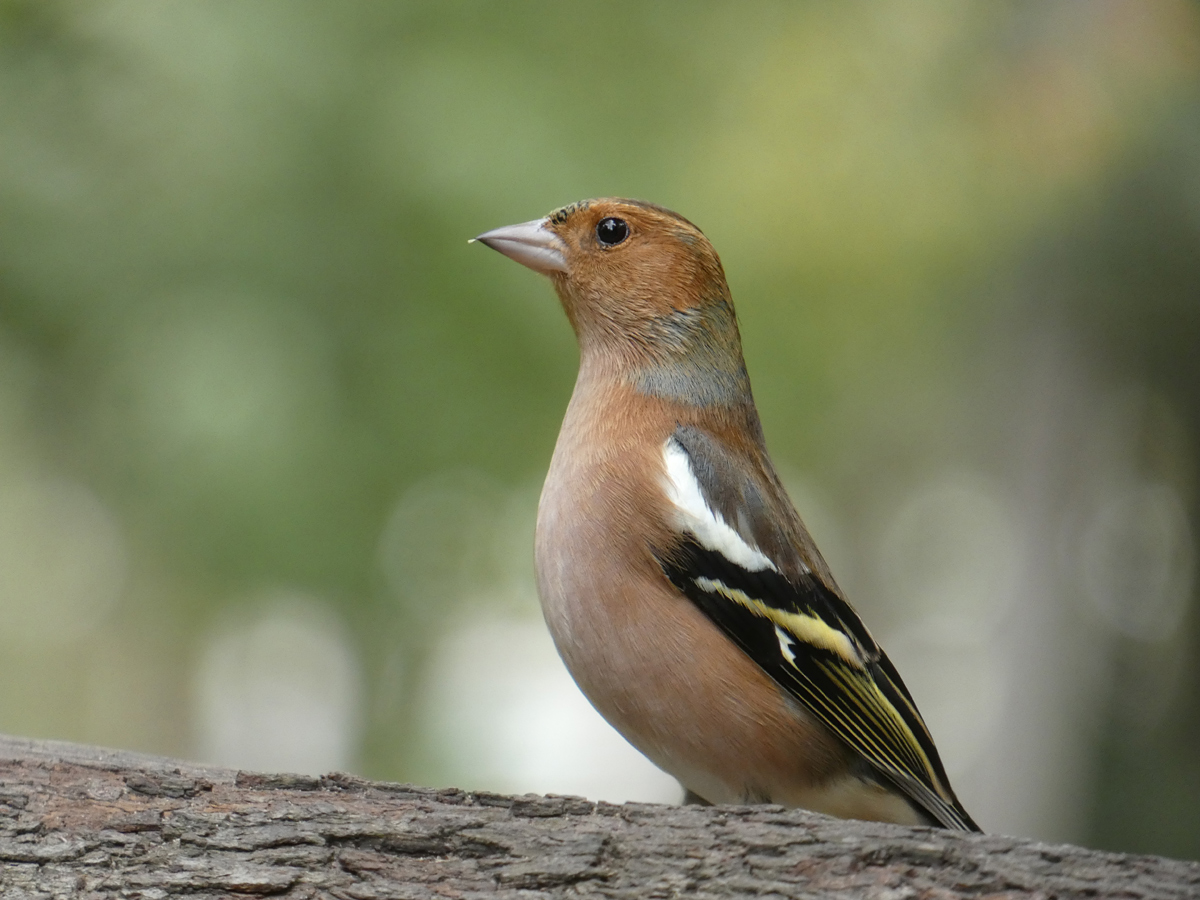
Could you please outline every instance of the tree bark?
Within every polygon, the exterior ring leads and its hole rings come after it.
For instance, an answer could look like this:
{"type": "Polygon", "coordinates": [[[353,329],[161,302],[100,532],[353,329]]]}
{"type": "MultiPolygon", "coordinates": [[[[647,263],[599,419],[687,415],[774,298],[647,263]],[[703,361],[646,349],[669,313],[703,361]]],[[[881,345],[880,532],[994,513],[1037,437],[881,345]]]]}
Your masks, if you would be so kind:
{"type": "Polygon", "coordinates": [[[1200,863],[1102,852],[1015,838],[846,821],[771,806],[715,807],[596,803],[573,797],[528,795],[520,797],[366,781],[349,775],[309,776],[254,774],[99,748],[0,736],[0,896],[7,898],[212,898],[254,894],[293,898],[531,898],[568,896],[625,898],[830,897],[881,898],[1192,898],[1200,897],[1200,863]]]}

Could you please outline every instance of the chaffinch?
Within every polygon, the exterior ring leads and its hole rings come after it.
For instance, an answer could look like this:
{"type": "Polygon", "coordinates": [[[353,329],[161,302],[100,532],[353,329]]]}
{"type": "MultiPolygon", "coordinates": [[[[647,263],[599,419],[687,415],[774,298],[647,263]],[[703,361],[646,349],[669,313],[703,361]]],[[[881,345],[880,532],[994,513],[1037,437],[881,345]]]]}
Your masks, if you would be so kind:
{"type": "Polygon", "coordinates": [[[843,595],[789,499],[768,455],[745,366],[732,301],[718,255],[698,228],[674,212],[639,200],[603,199],[570,204],[541,219],[489,231],[475,239],[551,279],[579,341],[581,366],[540,499],[536,535],[537,584],[545,618],[564,663],[593,706],[638,749],[696,796],[711,803],[770,802],[854,818],[979,831],[951,788],[933,741],[899,674],[843,595]]]}

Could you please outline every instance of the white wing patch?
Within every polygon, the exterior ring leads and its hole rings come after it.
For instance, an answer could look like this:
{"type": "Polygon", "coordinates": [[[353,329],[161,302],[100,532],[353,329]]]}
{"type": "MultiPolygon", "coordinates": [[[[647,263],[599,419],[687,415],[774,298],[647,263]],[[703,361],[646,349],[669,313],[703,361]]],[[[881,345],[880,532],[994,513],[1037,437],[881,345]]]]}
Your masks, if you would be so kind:
{"type": "Polygon", "coordinates": [[[776,636],[779,643],[781,653],[789,664],[795,665],[796,656],[792,648],[792,638],[780,627],[776,625],[775,630],[776,636]]]}
{"type": "Polygon", "coordinates": [[[778,570],[771,560],[758,549],[745,541],[719,514],[708,506],[692,468],[689,456],[680,443],[673,436],[664,444],[664,459],[667,478],[665,484],[667,495],[676,510],[680,529],[693,534],[702,546],[709,550],[720,553],[732,562],[749,571],[778,570]]]}

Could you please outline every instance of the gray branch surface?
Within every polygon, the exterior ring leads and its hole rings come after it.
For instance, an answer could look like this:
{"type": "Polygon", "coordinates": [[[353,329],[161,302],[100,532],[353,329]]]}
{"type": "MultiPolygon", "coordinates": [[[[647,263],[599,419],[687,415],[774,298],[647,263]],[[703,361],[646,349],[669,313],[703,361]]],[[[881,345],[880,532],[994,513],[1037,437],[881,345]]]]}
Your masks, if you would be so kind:
{"type": "Polygon", "coordinates": [[[778,807],[709,807],[595,803],[574,797],[508,796],[373,782],[338,773],[321,778],[247,773],[92,747],[0,737],[0,897],[8,898],[209,898],[256,895],[296,898],[542,898],[570,896],[627,898],[832,897],[879,898],[1200,898],[1200,863],[1101,852],[1000,836],[959,835],[937,830],[850,822],[778,807]]]}

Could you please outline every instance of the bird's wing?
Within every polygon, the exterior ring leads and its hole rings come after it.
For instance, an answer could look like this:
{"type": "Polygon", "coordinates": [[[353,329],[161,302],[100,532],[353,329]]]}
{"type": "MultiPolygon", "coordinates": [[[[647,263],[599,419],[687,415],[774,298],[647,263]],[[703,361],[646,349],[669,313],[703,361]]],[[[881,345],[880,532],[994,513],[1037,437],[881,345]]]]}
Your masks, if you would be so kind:
{"type": "Polygon", "coordinates": [[[676,510],[679,538],[674,546],[653,549],[667,577],[786,691],[796,698],[833,733],[863,757],[879,775],[945,827],[973,831],[980,830],[955,797],[930,734],[897,671],[856,614],[822,573],[828,572],[773,475],[765,472],[765,481],[708,432],[682,425],[664,447],[668,494],[676,510]],[[798,534],[778,534],[791,524],[798,534]]]}

